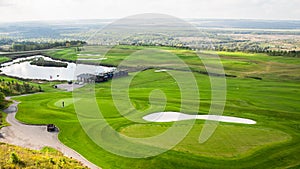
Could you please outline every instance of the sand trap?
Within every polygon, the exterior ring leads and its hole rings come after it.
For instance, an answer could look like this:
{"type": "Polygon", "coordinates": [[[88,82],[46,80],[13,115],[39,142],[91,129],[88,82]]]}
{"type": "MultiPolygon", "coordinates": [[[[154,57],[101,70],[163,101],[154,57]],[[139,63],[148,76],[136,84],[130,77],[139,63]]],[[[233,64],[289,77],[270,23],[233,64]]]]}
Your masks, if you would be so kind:
{"type": "Polygon", "coordinates": [[[161,69],[159,70],[155,70],[155,73],[163,72],[167,72],[167,70],[165,69],[161,69]]]}
{"type": "Polygon", "coordinates": [[[147,121],[154,122],[170,122],[187,120],[196,119],[209,120],[216,121],[233,123],[250,124],[256,124],[256,121],[255,121],[248,119],[235,117],[227,116],[208,115],[190,115],[182,113],[174,112],[158,112],[160,113],[155,113],[144,116],[143,119],[147,121]]]}

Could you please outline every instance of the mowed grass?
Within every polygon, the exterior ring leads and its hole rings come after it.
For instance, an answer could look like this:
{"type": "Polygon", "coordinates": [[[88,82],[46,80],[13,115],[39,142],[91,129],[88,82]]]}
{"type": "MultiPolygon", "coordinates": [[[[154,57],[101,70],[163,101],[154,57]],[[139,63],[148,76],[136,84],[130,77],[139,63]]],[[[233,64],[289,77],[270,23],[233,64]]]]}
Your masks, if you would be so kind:
{"type": "Polygon", "coordinates": [[[80,100],[81,99],[71,98],[65,98],[61,99],[55,102],[54,105],[57,107],[63,107],[64,106],[65,107],[73,105],[75,101],[76,102],[80,100]]]}
{"type": "Polygon", "coordinates": [[[270,56],[266,54],[256,53],[231,52],[219,51],[220,52],[207,51],[201,51],[201,54],[206,55],[215,54],[219,55],[222,60],[224,67],[228,73],[232,73],[241,77],[250,76],[259,77],[269,79],[282,81],[283,80],[299,81],[300,73],[300,59],[298,58],[279,56],[270,56]]]}
{"type": "MultiPolygon", "coordinates": [[[[247,118],[257,121],[256,125],[249,125],[225,123],[220,123],[214,135],[204,144],[199,143],[199,136],[205,121],[198,120],[184,140],[169,151],[158,156],[144,159],[134,159],[122,157],[108,152],[97,145],[86,135],[79,122],[75,111],[74,104],[85,103],[88,99],[83,97],[91,91],[91,84],[77,91],[82,93],[82,98],[77,96],[74,100],[72,93],[55,90],[50,83],[41,85],[45,93],[16,98],[21,102],[17,116],[19,120],[32,124],[44,124],[53,123],[58,126],[60,130],[59,139],[65,144],[76,150],[88,159],[103,168],[277,168],[299,167],[300,146],[299,105],[300,86],[299,79],[300,75],[299,58],[293,58],[273,57],[260,54],[230,53],[223,52],[219,54],[226,73],[238,76],[237,78],[227,78],[227,97],[224,115],[247,118]],[[251,79],[246,76],[262,77],[263,80],[251,79]],[[65,102],[65,107],[62,107],[62,102],[65,102]]],[[[164,111],[181,111],[181,89],[189,95],[185,99],[187,104],[184,108],[184,113],[191,113],[208,114],[211,104],[211,86],[209,77],[197,72],[206,70],[206,66],[218,66],[217,59],[209,52],[199,53],[200,59],[194,51],[164,47],[157,47],[117,46],[111,49],[93,47],[89,46],[80,57],[94,57],[98,55],[108,59],[101,61],[90,61],[106,65],[117,65],[121,63],[129,67],[134,66],[178,69],[159,73],[155,73],[153,69],[136,73],[131,73],[129,77],[114,80],[117,85],[126,83],[130,77],[135,76],[131,82],[129,91],[117,87],[113,99],[110,82],[95,85],[96,100],[105,119],[114,129],[126,135],[134,137],[143,137],[154,136],[167,130],[174,123],[148,123],[142,120],[143,116],[159,110],[159,104],[164,101],[161,94],[150,95],[153,90],[162,90],[167,100],[164,111]],[[193,82],[184,75],[184,71],[177,71],[188,67],[192,70],[199,90],[200,100],[192,97],[195,92],[193,82]],[[180,75],[179,80],[185,82],[180,90],[180,83],[167,73],[172,73],[180,75]],[[133,107],[127,107],[123,96],[129,96],[133,107]],[[182,66],[182,62],[170,58],[171,55],[183,60],[187,67],[182,66]],[[117,112],[116,103],[122,106],[122,112],[117,112]],[[120,113],[124,114],[130,119],[136,120],[136,122],[124,118],[120,113]],[[121,62],[131,54],[127,62],[121,62]],[[154,98],[154,102],[149,100],[149,95],[154,98]]],[[[60,51],[54,51],[50,56],[74,61],[78,56],[74,49],[65,49],[60,51]]],[[[186,124],[185,120],[177,126],[179,131],[186,124]]],[[[83,105],[87,110],[92,106],[88,103],[83,105]]],[[[104,140],[108,138],[104,132],[100,139],[104,140]]]]}
{"type": "MultiPolygon", "coordinates": [[[[174,150],[183,152],[187,152],[193,154],[201,156],[205,156],[215,158],[240,158],[250,154],[262,147],[274,143],[281,143],[292,138],[287,134],[273,129],[263,128],[258,128],[246,125],[242,126],[230,125],[220,125],[217,129],[215,133],[208,141],[201,145],[198,140],[200,134],[199,134],[203,127],[203,124],[195,124],[195,125],[188,136],[186,136],[184,140],[174,148],[174,150]]],[[[172,125],[139,124],[135,124],[137,125],[132,125],[122,128],[121,133],[122,133],[128,136],[140,138],[149,137],[157,135],[167,130],[172,125]]],[[[180,130],[182,128],[179,126],[175,126],[180,130]]]]}
{"type": "Polygon", "coordinates": [[[12,60],[10,58],[3,56],[1,56],[0,59],[0,63],[6,62],[12,60]]]}
{"type": "Polygon", "coordinates": [[[76,61],[77,59],[77,54],[80,53],[76,51],[75,48],[64,48],[66,49],[58,50],[48,51],[45,53],[47,56],[51,56],[52,58],[65,60],[72,61],[76,61]]]}
{"type": "MultiPolygon", "coordinates": [[[[168,152],[155,157],[140,159],[125,158],[108,152],[95,144],[85,133],[78,121],[72,98],[72,93],[57,91],[50,89],[44,93],[16,98],[21,101],[17,118],[24,122],[34,124],[44,124],[53,123],[60,128],[59,138],[63,143],[79,152],[89,160],[104,168],[272,168],[276,167],[283,168],[296,166],[300,165],[298,158],[300,145],[299,123],[300,119],[299,110],[299,101],[300,87],[299,83],[287,81],[259,80],[244,78],[227,78],[227,100],[224,115],[248,118],[258,122],[254,125],[249,125],[225,123],[220,123],[214,135],[203,145],[198,142],[199,137],[204,121],[198,120],[184,140],[168,152]],[[62,100],[66,102],[67,106],[61,107],[62,100]]],[[[168,129],[173,123],[142,123],[142,116],[151,113],[146,109],[150,108],[149,96],[152,90],[158,89],[164,92],[167,99],[165,111],[180,111],[181,99],[180,91],[175,79],[166,73],[155,73],[153,69],[137,73],[132,73],[129,77],[116,79],[116,84],[124,84],[130,77],[135,76],[130,85],[129,94],[121,88],[114,93],[121,96],[129,95],[134,108],[142,112],[137,113],[131,109],[124,109],[121,113],[140,122],[133,122],[121,116],[113,102],[111,91],[111,82],[103,83],[95,85],[96,100],[103,115],[113,128],[128,136],[141,137],[153,136],[168,129]]],[[[188,99],[189,106],[185,107],[186,113],[194,113],[207,114],[211,104],[210,82],[208,76],[197,73],[194,73],[199,90],[200,98],[200,108],[196,110],[199,100],[188,99]]],[[[90,91],[89,85],[78,90],[78,92],[86,93],[90,91]]],[[[192,92],[191,85],[188,80],[184,90],[192,92]]],[[[84,100],[75,100],[77,104],[84,100]]],[[[86,110],[91,106],[86,103],[86,110]]],[[[118,101],[122,101],[122,97],[118,97],[118,101]]],[[[108,139],[104,134],[102,139],[108,139]]],[[[157,109],[154,104],[153,111],[157,109]]],[[[180,125],[176,127],[180,130],[180,125]]]]}

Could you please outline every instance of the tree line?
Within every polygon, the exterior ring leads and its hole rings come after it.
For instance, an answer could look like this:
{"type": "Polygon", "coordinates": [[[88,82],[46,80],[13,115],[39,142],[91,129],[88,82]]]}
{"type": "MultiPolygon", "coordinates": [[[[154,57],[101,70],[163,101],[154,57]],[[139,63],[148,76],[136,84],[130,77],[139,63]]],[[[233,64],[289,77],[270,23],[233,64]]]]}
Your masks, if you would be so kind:
{"type": "Polygon", "coordinates": [[[56,42],[39,42],[41,43],[35,42],[30,42],[26,41],[20,42],[14,42],[12,43],[10,48],[8,49],[6,49],[0,48],[0,51],[10,52],[27,51],[36,50],[49,49],[61,47],[79,47],[83,45],[88,44],[84,41],[76,40],[72,41],[56,42]]]}
{"type": "Polygon", "coordinates": [[[7,81],[4,79],[0,79],[0,92],[7,96],[10,95],[17,95],[30,93],[41,92],[43,91],[41,87],[42,86],[36,86],[28,84],[30,83],[24,82],[18,82],[13,80],[11,81],[7,81]]]}
{"type": "MultiPolygon", "coordinates": [[[[273,50],[268,47],[262,47],[256,44],[248,44],[250,45],[239,46],[235,45],[230,47],[223,45],[216,45],[214,48],[214,50],[219,51],[238,52],[259,53],[264,53],[270,56],[276,56],[295,57],[300,57],[300,51],[298,50],[273,50]]],[[[199,49],[206,50],[210,50],[213,48],[209,47],[202,47],[199,49]]]]}
{"type": "MultiPolygon", "coordinates": [[[[7,96],[25,94],[30,93],[41,92],[43,91],[41,87],[42,86],[35,86],[25,82],[20,82],[12,80],[10,80],[0,79],[0,110],[4,109],[5,108],[9,105],[10,101],[6,100],[5,97],[7,96]]],[[[0,113],[0,127],[2,124],[3,116],[1,110],[0,113]]]]}
{"type": "Polygon", "coordinates": [[[144,46],[153,46],[170,47],[179,49],[196,50],[211,50],[218,51],[237,52],[256,53],[262,53],[266,54],[270,56],[275,56],[294,57],[299,57],[300,59],[300,51],[296,50],[271,50],[270,48],[266,47],[263,48],[257,45],[241,46],[235,46],[230,47],[220,44],[219,45],[205,44],[189,46],[188,44],[178,44],[172,45],[158,44],[138,43],[126,43],[122,42],[124,43],[119,43],[119,45],[125,45],[144,46]]]}

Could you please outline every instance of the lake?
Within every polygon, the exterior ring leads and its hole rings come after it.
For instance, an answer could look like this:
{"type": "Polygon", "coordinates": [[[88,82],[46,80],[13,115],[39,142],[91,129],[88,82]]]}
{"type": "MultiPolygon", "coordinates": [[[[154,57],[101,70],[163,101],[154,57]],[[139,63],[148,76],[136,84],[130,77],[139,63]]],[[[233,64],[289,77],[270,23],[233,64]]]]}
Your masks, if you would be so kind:
{"type": "Polygon", "coordinates": [[[107,72],[111,71],[116,68],[113,68],[101,66],[100,66],[81,64],[66,62],[61,61],[52,59],[51,58],[40,55],[35,55],[37,56],[32,56],[23,58],[19,58],[14,60],[13,61],[1,64],[1,74],[5,74],[5,75],[17,77],[25,79],[31,79],[54,80],[76,80],[78,75],[83,73],[87,73],[94,74],[97,72],[107,72]],[[67,63],[68,65],[66,68],[62,67],[45,67],[41,66],[31,65],[29,59],[33,59],[34,58],[43,58],[46,60],[58,62],[67,63]]]}

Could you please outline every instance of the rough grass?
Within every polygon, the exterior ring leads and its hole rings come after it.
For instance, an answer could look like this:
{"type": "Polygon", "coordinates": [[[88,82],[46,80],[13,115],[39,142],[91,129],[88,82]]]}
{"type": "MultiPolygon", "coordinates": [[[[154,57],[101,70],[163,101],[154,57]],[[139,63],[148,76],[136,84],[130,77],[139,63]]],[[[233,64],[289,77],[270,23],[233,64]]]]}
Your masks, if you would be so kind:
{"type": "Polygon", "coordinates": [[[75,160],[65,157],[62,153],[55,150],[51,148],[46,147],[40,151],[32,150],[19,147],[3,143],[0,143],[0,168],[17,168],[15,169],[24,168],[28,169],[31,168],[43,168],[47,169],[60,168],[87,168],[75,160]]]}
{"type": "Polygon", "coordinates": [[[8,124],[6,120],[7,114],[1,111],[0,112],[0,130],[3,126],[4,127],[9,125],[9,122],[8,124]]]}
{"type": "MultiPolygon", "coordinates": [[[[41,86],[42,90],[51,91],[58,91],[52,86],[54,86],[60,82],[49,82],[43,81],[29,80],[24,81],[32,86],[34,86],[38,88],[38,86],[41,86]]],[[[7,82],[12,82],[12,81],[16,82],[20,84],[23,84],[24,80],[17,79],[10,77],[8,77],[4,75],[0,75],[0,80],[7,82]]]]}

